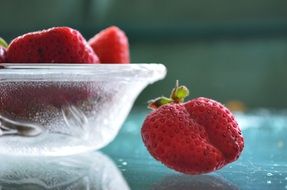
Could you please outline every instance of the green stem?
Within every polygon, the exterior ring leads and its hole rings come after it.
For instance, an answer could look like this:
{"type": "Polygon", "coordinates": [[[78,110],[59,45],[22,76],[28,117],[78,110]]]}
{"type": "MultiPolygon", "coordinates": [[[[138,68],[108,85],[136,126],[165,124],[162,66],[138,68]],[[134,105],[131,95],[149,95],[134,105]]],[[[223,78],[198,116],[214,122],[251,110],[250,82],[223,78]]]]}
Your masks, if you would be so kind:
{"type": "Polygon", "coordinates": [[[182,85],[180,87],[179,84],[178,80],[176,80],[176,85],[174,89],[173,87],[173,89],[170,96],[171,99],[175,101],[173,102],[181,103],[179,102],[184,102],[184,98],[185,98],[189,95],[189,91],[187,87],[182,85]]]}
{"type": "Polygon", "coordinates": [[[185,98],[189,95],[189,91],[187,87],[182,85],[180,87],[177,79],[175,88],[173,88],[171,93],[170,98],[164,97],[165,96],[159,97],[157,98],[149,101],[148,104],[148,108],[155,110],[156,109],[163,105],[169,104],[172,103],[180,103],[184,102],[184,98],[185,98]]]}

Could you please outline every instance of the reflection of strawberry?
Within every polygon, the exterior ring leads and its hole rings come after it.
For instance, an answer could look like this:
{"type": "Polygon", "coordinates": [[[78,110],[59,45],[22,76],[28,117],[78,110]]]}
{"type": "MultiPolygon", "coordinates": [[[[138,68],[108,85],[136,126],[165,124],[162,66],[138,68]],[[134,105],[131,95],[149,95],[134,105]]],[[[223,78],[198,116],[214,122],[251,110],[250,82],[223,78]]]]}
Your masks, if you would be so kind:
{"type": "Polygon", "coordinates": [[[231,112],[221,104],[213,100],[206,98],[197,98],[182,104],[184,98],[188,95],[187,87],[181,86],[174,89],[170,98],[161,97],[151,102],[150,107],[156,109],[146,117],[142,129],[142,136],[144,143],[152,156],[167,166],[181,172],[191,174],[197,174],[209,172],[216,170],[237,159],[242,151],[244,146],[244,141],[240,129],[231,112]]]}
{"type": "Polygon", "coordinates": [[[11,63],[98,63],[99,61],[97,55],[93,51],[81,34],[78,31],[68,27],[54,27],[46,30],[24,34],[24,35],[16,38],[11,42],[7,50],[7,61],[11,63]]]}
{"type": "Polygon", "coordinates": [[[129,46],[128,39],[124,32],[116,26],[112,26],[103,30],[97,34],[91,39],[89,40],[89,44],[90,44],[94,51],[99,57],[101,63],[130,63],[129,46]]]}

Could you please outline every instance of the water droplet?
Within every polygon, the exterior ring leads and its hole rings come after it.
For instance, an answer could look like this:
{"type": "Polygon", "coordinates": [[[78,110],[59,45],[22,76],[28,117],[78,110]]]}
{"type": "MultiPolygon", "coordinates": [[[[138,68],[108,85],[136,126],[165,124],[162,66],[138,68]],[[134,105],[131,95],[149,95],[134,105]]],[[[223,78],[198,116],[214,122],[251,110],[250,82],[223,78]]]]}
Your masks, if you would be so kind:
{"type": "Polygon", "coordinates": [[[127,165],[127,162],[123,162],[122,165],[125,165],[123,166],[127,165]]]}
{"type": "Polygon", "coordinates": [[[268,175],[269,177],[273,175],[272,173],[267,173],[267,177],[268,175]]]}
{"type": "Polygon", "coordinates": [[[287,177],[285,177],[285,180],[287,180],[287,177]]]}
{"type": "Polygon", "coordinates": [[[284,146],[284,142],[281,140],[277,142],[277,147],[279,148],[283,148],[284,146]]]}
{"type": "Polygon", "coordinates": [[[119,158],[118,161],[121,162],[124,160],[121,158],[119,158]]]}
{"type": "Polygon", "coordinates": [[[267,184],[271,184],[272,183],[269,179],[267,182],[267,184]]]}

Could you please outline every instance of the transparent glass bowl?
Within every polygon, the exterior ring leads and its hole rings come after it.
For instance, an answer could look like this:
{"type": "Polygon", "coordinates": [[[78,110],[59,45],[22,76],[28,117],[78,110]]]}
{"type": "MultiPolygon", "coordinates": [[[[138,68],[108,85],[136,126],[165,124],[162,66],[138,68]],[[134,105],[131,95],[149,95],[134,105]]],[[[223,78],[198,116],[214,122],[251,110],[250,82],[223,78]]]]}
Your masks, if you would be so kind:
{"type": "Polygon", "coordinates": [[[139,94],[147,85],[164,78],[166,74],[166,68],[160,64],[107,64],[103,65],[99,64],[92,65],[58,64],[0,64],[0,113],[0,154],[10,155],[39,156],[59,156],[75,154],[104,147],[114,139],[130,111],[136,98],[139,94]]]}

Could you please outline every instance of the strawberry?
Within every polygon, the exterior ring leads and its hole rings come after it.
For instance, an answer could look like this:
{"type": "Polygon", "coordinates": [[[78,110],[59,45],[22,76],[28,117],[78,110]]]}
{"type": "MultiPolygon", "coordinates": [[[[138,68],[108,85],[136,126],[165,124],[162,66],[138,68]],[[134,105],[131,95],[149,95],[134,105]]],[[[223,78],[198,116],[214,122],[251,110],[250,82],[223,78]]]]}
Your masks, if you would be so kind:
{"type": "Polygon", "coordinates": [[[5,40],[0,37],[0,63],[5,63],[6,61],[6,49],[8,46],[5,40]]]}
{"type": "Polygon", "coordinates": [[[129,63],[130,61],[129,46],[128,39],[124,32],[122,30],[115,26],[111,26],[101,31],[88,41],[91,46],[96,54],[98,55],[101,63],[129,63]]]}
{"type": "Polygon", "coordinates": [[[97,56],[93,51],[81,34],[78,31],[68,27],[55,27],[50,29],[34,32],[28,33],[18,37],[11,42],[7,50],[7,61],[10,63],[99,63],[99,60],[97,56]]]}
{"type": "Polygon", "coordinates": [[[231,162],[237,160],[244,147],[244,140],[237,122],[231,112],[219,102],[207,98],[201,97],[193,99],[185,103],[183,101],[189,92],[186,86],[177,86],[173,90],[170,98],[162,97],[156,99],[150,102],[149,107],[155,110],[146,117],[141,130],[143,141],[148,150],[153,157],[160,161],[168,167],[180,172],[188,174],[200,174],[214,171],[221,168],[231,162]]]}
{"type": "Polygon", "coordinates": [[[19,117],[25,118],[38,112],[46,111],[52,107],[55,109],[61,109],[68,105],[74,105],[81,104],[84,102],[88,102],[95,94],[89,89],[91,88],[88,84],[86,85],[77,84],[76,82],[62,82],[61,84],[52,82],[47,82],[41,85],[37,82],[28,82],[30,83],[25,82],[10,83],[10,85],[1,84],[2,91],[0,94],[1,98],[0,105],[0,112],[9,115],[13,115],[19,117]],[[11,88],[12,84],[16,88],[11,88]]]}

